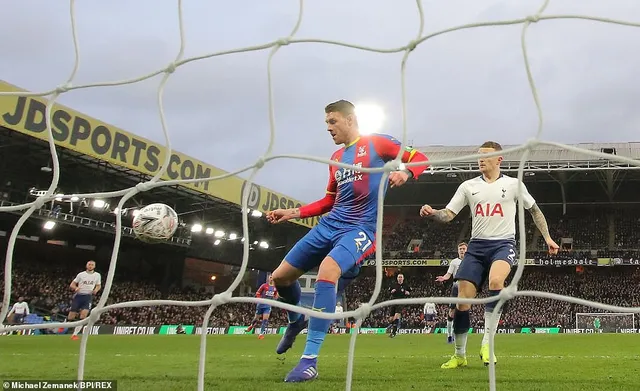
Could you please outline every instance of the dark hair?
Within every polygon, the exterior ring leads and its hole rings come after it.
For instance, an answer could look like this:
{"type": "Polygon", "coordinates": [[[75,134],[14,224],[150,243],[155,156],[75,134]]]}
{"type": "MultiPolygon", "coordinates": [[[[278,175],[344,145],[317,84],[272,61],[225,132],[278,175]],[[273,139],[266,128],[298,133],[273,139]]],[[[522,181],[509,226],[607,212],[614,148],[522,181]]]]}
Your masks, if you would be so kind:
{"type": "Polygon", "coordinates": [[[496,151],[500,151],[502,150],[502,146],[498,143],[493,141],[486,141],[479,147],[482,148],[491,148],[495,150],[496,151]]]}
{"type": "Polygon", "coordinates": [[[351,114],[355,114],[355,106],[350,102],[346,100],[339,100],[328,104],[325,108],[325,113],[338,112],[342,114],[343,116],[347,116],[351,114]]]}

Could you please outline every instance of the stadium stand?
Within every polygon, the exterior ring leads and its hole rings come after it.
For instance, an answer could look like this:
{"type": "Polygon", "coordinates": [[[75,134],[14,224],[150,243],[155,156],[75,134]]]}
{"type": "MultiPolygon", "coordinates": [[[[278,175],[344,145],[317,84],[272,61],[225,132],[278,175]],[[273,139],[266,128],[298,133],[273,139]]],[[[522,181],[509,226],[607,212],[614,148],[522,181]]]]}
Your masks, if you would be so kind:
{"type": "MultiPolygon", "coordinates": [[[[108,267],[116,213],[122,213],[127,225],[138,207],[157,201],[169,204],[180,213],[181,226],[171,242],[150,247],[135,240],[126,226],[116,276],[109,302],[149,299],[202,300],[228,287],[241,261],[242,241],[231,239],[229,232],[241,232],[239,206],[228,198],[239,199],[240,186],[232,196],[203,188],[177,186],[160,188],[136,197],[121,211],[114,211],[113,200],[103,200],[97,208],[95,200],[55,201],[36,212],[21,232],[13,263],[11,303],[24,296],[32,312],[27,322],[43,322],[67,317],[71,296],[67,286],[89,258],[98,261],[97,270],[105,275],[108,267]],[[43,229],[43,222],[55,222],[55,229],[43,229]]],[[[640,220],[640,205],[636,198],[640,173],[635,167],[600,159],[596,160],[546,146],[532,153],[525,171],[525,182],[547,216],[552,234],[563,250],[551,260],[544,252],[544,244],[528,216],[526,221],[527,267],[520,288],[548,291],[617,305],[640,306],[640,235],[636,228],[640,220]]],[[[434,282],[436,276],[445,273],[447,261],[454,257],[457,242],[469,240],[469,213],[464,211],[452,224],[440,225],[416,218],[420,206],[425,203],[442,208],[462,181],[477,175],[475,162],[467,161],[430,169],[420,180],[389,192],[385,203],[383,254],[386,286],[398,271],[403,271],[416,297],[449,295],[449,285],[434,282]]],[[[49,182],[51,169],[48,147],[32,124],[21,123],[15,128],[0,128],[0,164],[0,203],[5,206],[32,200],[49,182]]],[[[102,191],[131,186],[149,177],[141,163],[134,167],[118,159],[115,143],[106,154],[76,147],[67,140],[58,140],[62,172],[59,193],[102,191]]],[[[304,234],[312,222],[270,226],[256,213],[250,220],[251,254],[249,260],[251,270],[234,295],[252,295],[264,278],[264,273],[273,270],[293,243],[304,234]],[[258,246],[257,240],[269,242],[268,249],[258,246]]],[[[502,320],[501,327],[575,327],[575,313],[593,311],[589,308],[550,300],[527,297],[514,299],[502,320]]],[[[101,325],[200,325],[205,308],[183,307],[113,309],[101,317],[101,325]]],[[[248,326],[256,308],[249,304],[227,304],[214,311],[212,327],[248,326]]],[[[354,309],[373,292],[374,269],[365,265],[360,277],[347,289],[345,309],[354,309]]],[[[296,205],[295,200],[256,186],[251,189],[253,211],[262,212],[274,207],[296,205]]],[[[640,159],[638,143],[583,145],[579,147],[640,159]]],[[[432,159],[472,154],[476,147],[431,147],[419,148],[432,159]]],[[[405,307],[403,328],[423,328],[422,306],[405,307]]],[[[4,213],[0,215],[0,250],[6,250],[6,237],[20,214],[4,213]]],[[[389,308],[374,311],[364,322],[363,327],[386,327],[389,308]]],[[[503,166],[506,173],[515,176],[519,155],[506,156],[503,166]]],[[[94,128],[99,121],[58,106],[77,122],[83,120],[94,128]]],[[[275,308],[271,316],[271,327],[285,326],[284,312],[275,308]]],[[[473,308],[474,327],[482,327],[481,306],[473,308]]],[[[137,137],[105,124],[111,135],[119,132],[131,142],[137,137]]],[[[438,305],[439,326],[443,326],[446,306],[438,305]]],[[[177,153],[175,162],[184,168],[186,156],[177,153]]],[[[43,109],[34,98],[27,103],[36,111],[43,109]]],[[[207,167],[201,162],[189,160],[193,166],[207,167]]]]}

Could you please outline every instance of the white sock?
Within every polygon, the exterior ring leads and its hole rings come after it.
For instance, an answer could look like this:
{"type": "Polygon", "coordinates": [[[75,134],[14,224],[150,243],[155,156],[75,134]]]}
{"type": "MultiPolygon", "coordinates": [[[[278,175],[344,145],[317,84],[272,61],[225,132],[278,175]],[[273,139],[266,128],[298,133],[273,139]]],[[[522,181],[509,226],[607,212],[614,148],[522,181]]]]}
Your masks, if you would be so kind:
{"type": "Polygon", "coordinates": [[[450,337],[454,336],[453,335],[453,320],[447,320],[447,326],[446,324],[447,330],[447,335],[450,337]]]}
{"type": "Polygon", "coordinates": [[[82,330],[82,326],[76,326],[74,329],[73,336],[78,335],[78,333],[82,330]]]}
{"type": "Polygon", "coordinates": [[[501,317],[501,313],[499,313],[495,321],[496,322],[492,322],[493,313],[489,312],[485,312],[484,318],[485,322],[484,333],[481,345],[489,344],[490,332],[492,332],[495,334],[501,317]]]}
{"type": "Polygon", "coordinates": [[[464,357],[466,356],[466,345],[468,333],[464,333],[462,334],[455,334],[455,353],[457,356],[464,357]]]}

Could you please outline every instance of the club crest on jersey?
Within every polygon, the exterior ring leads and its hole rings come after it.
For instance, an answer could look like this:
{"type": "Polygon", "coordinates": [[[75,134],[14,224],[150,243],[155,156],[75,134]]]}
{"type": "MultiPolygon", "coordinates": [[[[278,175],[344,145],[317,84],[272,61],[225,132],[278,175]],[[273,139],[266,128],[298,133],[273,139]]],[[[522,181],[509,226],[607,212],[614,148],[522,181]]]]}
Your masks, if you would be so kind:
{"type": "Polygon", "coordinates": [[[505,198],[506,196],[506,189],[502,188],[502,198],[505,198]]]}
{"type": "MultiPolygon", "coordinates": [[[[335,171],[334,177],[336,182],[338,186],[348,183],[356,181],[361,181],[363,178],[363,174],[359,171],[349,168],[341,168],[335,171]]],[[[360,162],[353,165],[357,167],[362,167],[362,163],[360,162]]]]}
{"type": "Polygon", "coordinates": [[[361,157],[366,156],[367,153],[366,148],[365,146],[360,146],[358,149],[357,157],[361,157]]]}
{"type": "Polygon", "coordinates": [[[489,203],[484,204],[478,203],[475,207],[475,217],[490,217],[497,216],[504,217],[503,209],[500,203],[495,204],[493,205],[489,203]]]}

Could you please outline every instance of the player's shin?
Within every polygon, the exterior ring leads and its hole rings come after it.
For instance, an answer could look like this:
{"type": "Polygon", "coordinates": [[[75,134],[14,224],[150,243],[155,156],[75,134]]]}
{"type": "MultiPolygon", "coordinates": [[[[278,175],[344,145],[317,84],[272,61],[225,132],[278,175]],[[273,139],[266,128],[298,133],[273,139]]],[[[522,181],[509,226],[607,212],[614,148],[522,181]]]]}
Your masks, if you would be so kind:
{"type": "Polygon", "coordinates": [[[447,330],[447,335],[451,337],[453,336],[453,322],[454,318],[450,316],[447,317],[447,322],[446,326],[447,330]]]}
{"type": "MultiPolygon", "coordinates": [[[[484,333],[482,341],[482,345],[486,345],[489,344],[490,332],[495,333],[499,324],[500,318],[504,308],[504,306],[501,310],[496,317],[494,321],[493,316],[493,311],[497,305],[498,301],[493,301],[485,305],[484,324],[484,333]]],[[[489,297],[493,297],[498,296],[501,290],[489,290],[489,297]]]]}
{"type": "MultiPolygon", "coordinates": [[[[320,348],[324,340],[332,320],[328,319],[323,319],[311,317],[309,321],[307,340],[302,358],[317,358],[320,348]]],[[[334,312],[336,304],[336,287],[333,282],[324,280],[317,280],[315,287],[315,294],[313,306],[313,310],[321,312],[334,312]]]]}
{"type": "MultiPolygon", "coordinates": [[[[279,300],[285,303],[295,305],[299,305],[301,294],[301,288],[299,282],[296,280],[294,283],[288,286],[284,286],[276,285],[276,289],[280,298],[279,300]]],[[[291,311],[287,311],[288,319],[290,323],[296,322],[299,318],[301,314],[291,311]]]]}
{"type": "Polygon", "coordinates": [[[268,319],[263,319],[261,323],[260,335],[261,334],[265,334],[266,329],[268,325],[268,319]]]}
{"type": "Polygon", "coordinates": [[[458,309],[456,310],[454,315],[453,326],[455,338],[455,352],[457,356],[464,357],[466,356],[466,346],[467,338],[470,326],[470,311],[468,310],[463,311],[458,309]]]}

